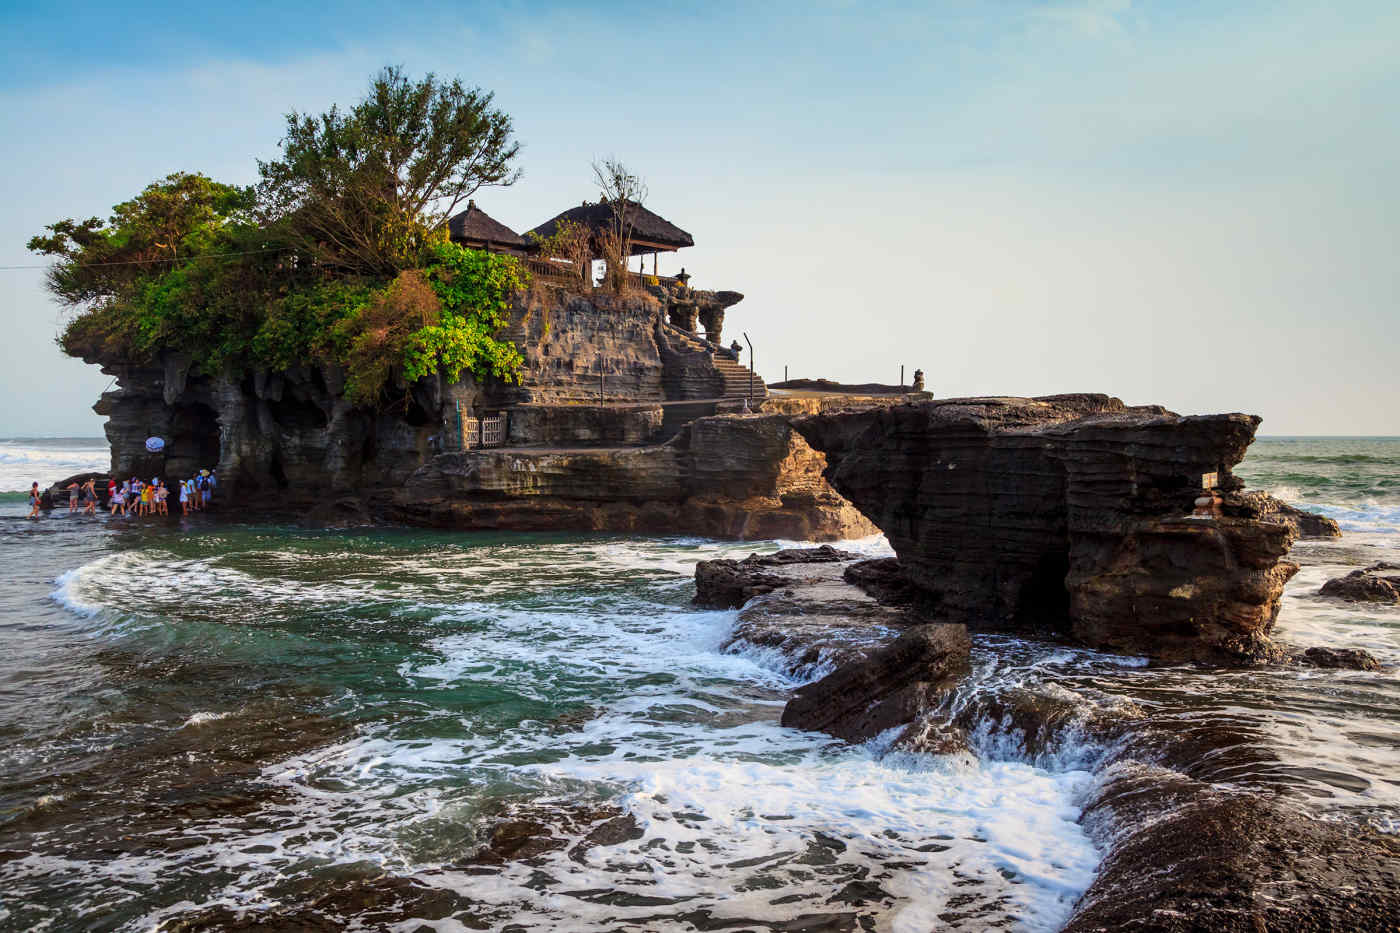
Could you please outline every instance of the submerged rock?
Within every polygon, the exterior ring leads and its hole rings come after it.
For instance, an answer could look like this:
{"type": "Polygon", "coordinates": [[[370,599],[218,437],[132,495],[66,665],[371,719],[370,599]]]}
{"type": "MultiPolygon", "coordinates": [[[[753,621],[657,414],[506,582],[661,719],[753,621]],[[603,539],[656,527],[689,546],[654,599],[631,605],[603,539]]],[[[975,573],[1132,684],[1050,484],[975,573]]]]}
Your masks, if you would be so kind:
{"type": "Polygon", "coordinates": [[[1381,571],[1395,568],[1391,565],[1382,563],[1362,570],[1355,570],[1342,577],[1330,579],[1319,589],[1319,595],[1351,602],[1362,602],[1400,604],[1400,576],[1380,576],[1381,571]]]}
{"type": "Polygon", "coordinates": [[[783,726],[823,732],[848,741],[863,741],[893,727],[909,724],[924,710],[935,704],[967,672],[970,642],[965,625],[932,623],[919,625],[903,633],[891,644],[873,651],[866,658],[844,665],[820,680],[799,688],[785,707],[781,720],[783,726]]]}
{"type": "Polygon", "coordinates": [[[900,571],[942,618],[980,630],[1051,632],[1093,647],[1166,659],[1232,663],[1257,661],[1277,654],[1269,640],[1284,584],[1298,569],[1282,559],[1295,535],[1290,526],[1229,513],[1241,484],[1229,473],[1251,442],[1260,419],[1241,414],[1182,417],[1158,407],[1130,407],[1105,395],[940,400],[861,411],[826,413],[793,419],[794,427],[829,460],[826,478],[883,530],[899,557],[900,571]],[[1205,517],[1192,514],[1205,485],[1211,487],[1205,517]]]}

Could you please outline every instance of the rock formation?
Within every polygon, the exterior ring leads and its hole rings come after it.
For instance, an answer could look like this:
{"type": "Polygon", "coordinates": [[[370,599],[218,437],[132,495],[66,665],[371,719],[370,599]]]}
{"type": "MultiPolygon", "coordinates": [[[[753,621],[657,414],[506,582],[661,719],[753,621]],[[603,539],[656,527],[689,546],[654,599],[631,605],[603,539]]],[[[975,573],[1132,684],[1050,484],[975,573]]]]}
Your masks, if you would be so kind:
{"type": "Polygon", "coordinates": [[[1125,929],[1243,933],[1267,930],[1393,931],[1400,908],[1400,842],[1392,835],[1305,816],[1283,800],[1268,794],[1233,792],[1171,772],[1125,767],[1110,774],[1086,808],[1082,820],[1108,849],[1099,872],[1064,929],[1065,933],[1106,933],[1125,929]]]}
{"type": "Polygon", "coordinates": [[[1287,525],[1242,516],[1238,481],[1230,473],[1252,440],[1259,418],[1240,414],[1182,417],[1158,407],[1130,407],[1105,395],[1071,395],[1037,399],[1005,398],[954,399],[793,418],[795,428],[829,459],[828,480],[883,530],[899,557],[901,571],[944,620],[983,630],[1046,631],[1095,647],[1162,658],[1223,662],[1256,660],[1276,654],[1269,641],[1283,585],[1298,569],[1282,559],[1295,534],[1287,525]],[[1209,518],[1191,515],[1204,483],[1220,501],[1209,518]]]}
{"type": "Polygon", "coordinates": [[[833,540],[874,535],[878,529],[828,486],[822,474],[826,462],[779,416],[715,416],[692,421],[673,440],[658,446],[593,450],[476,450],[433,456],[386,497],[387,515],[400,521],[447,527],[535,530],[603,530],[660,533],[684,532],[733,539],[833,540]]]}
{"type": "Polygon", "coordinates": [[[826,733],[848,741],[864,741],[889,729],[910,724],[920,713],[936,705],[967,671],[970,643],[966,626],[947,623],[920,624],[900,634],[892,643],[871,652],[866,658],[846,663],[818,681],[799,687],[784,709],[781,725],[826,733]]]}
{"type": "MultiPolygon", "coordinates": [[[[741,407],[746,371],[720,349],[667,323],[668,304],[644,293],[619,298],[543,282],[519,296],[503,335],[519,346],[525,359],[519,385],[430,377],[401,388],[405,396],[382,411],[356,407],[344,398],[345,374],[336,365],[310,364],[283,370],[201,372],[189,358],[167,353],[151,363],[95,358],[119,383],[94,406],[107,420],[114,475],[179,479],[217,465],[222,497],[276,506],[302,516],[312,505],[327,513],[317,518],[334,524],[371,516],[454,527],[634,531],[827,540],[873,534],[877,529],[831,489],[821,475],[826,462],[779,418],[699,418],[741,407]],[[492,412],[505,412],[503,449],[461,449],[462,422],[492,412]],[[152,434],[166,439],[164,451],[149,454],[144,441],[152,434]]],[[[739,300],[739,294],[693,292],[684,299],[711,315],[739,300]]]]}
{"type": "Polygon", "coordinates": [[[814,549],[784,549],[769,555],[753,554],[742,560],[718,559],[698,562],[696,568],[696,595],[693,601],[695,605],[708,608],[740,608],[751,599],[790,584],[793,577],[766,569],[790,567],[795,564],[814,564],[857,561],[858,555],[824,545],[814,549]]]}
{"type": "Polygon", "coordinates": [[[1392,604],[1400,604],[1400,574],[1382,575],[1387,571],[1400,571],[1400,565],[1381,562],[1361,570],[1355,570],[1342,577],[1330,579],[1320,588],[1319,595],[1351,602],[1363,602],[1392,604]]]}
{"type": "Polygon", "coordinates": [[[784,550],[767,556],[752,555],[741,561],[718,559],[696,564],[696,605],[716,607],[743,606],[724,650],[775,649],[782,654],[792,675],[821,678],[798,689],[783,711],[782,725],[826,733],[850,741],[862,741],[897,726],[910,726],[966,673],[971,643],[964,625],[926,623],[915,613],[882,604],[845,580],[845,572],[860,558],[855,554],[826,547],[784,550]]]}
{"type": "Polygon", "coordinates": [[[1247,517],[1285,524],[1291,527],[1298,538],[1340,538],[1342,533],[1336,521],[1325,516],[1296,508],[1262,491],[1242,492],[1237,500],[1236,513],[1247,517]]]}

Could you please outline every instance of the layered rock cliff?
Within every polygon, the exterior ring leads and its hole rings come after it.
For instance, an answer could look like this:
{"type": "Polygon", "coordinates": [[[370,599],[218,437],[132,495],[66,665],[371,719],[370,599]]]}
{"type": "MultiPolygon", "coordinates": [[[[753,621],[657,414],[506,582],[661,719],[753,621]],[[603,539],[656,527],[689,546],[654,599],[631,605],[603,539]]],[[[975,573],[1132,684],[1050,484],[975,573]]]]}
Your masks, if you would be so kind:
{"type": "Polygon", "coordinates": [[[152,364],[98,359],[118,383],[94,408],[106,416],[114,474],[181,478],[217,466],[224,497],[292,512],[335,501],[351,520],[379,517],[457,527],[536,528],[688,533],[741,538],[784,537],[823,540],[875,534],[876,528],[832,490],[821,475],[826,463],[779,417],[705,417],[743,403],[720,400],[737,364],[714,346],[667,323],[665,304],[645,294],[621,298],[544,285],[521,294],[502,336],[513,339],[525,358],[519,384],[479,383],[468,375],[453,383],[434,376],[402,387],[402,398],[377,411],[354,406],[344,398],[344,374],[337,366],[311,363],[284,371],[199,371],[190,359],[168,353],[152,364]],[[461,423],[487,413],[505,413],[502,447],[461,450],[461,423]],[[150,435],[165,439],[166,449],[152,455],[144,446],[150,435]]]}
{"type": "Polygon", "coordinates": [[[479,450],[440,454],[428,460],[391,497],[390,515],[402,521],[451,527],[678,532],[739,539],[831,540],[869,536],[878,530],[848,502],[834,492],[822,476],[827,463],[780,416],[732,415],[701,418],[686,425],[678,436],[665,444],[645,447],[556,450],[479,450]]]}
{"type": "Polygon", "coordinates": [[[1232,662],[1270,656],[1269,637],[1284,584],[1298,569],[1282,559],[1296,533],[1288,525],[1251,518],[1231,505],[1242,485],[1230,473],[1252,440],[1259,418],[1240,414],[1181,417],[1156,406],[1131,408],[1105,395],[958,399],[795,418],[794,427],[830,461],[826,478],[884,531],[899,557],[900,570],[941,619],[983,630],[1043,630],[1096,647],[1163,658],[1232,662]],[[1191,514],[1204,486],[1222,500],[1207,517],[1191,514]]]}

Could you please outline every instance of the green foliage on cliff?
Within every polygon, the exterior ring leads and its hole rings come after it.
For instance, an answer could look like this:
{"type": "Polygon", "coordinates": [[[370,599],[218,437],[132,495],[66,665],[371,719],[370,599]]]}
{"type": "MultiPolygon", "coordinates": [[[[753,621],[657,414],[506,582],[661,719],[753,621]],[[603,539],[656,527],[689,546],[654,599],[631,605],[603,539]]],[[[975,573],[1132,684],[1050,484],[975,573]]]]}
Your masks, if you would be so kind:
{"type": "Polygon", "coordinates": [[[513,258],[467,249],[441,240],[430,247],[432,260],[425,269],[428,281],[442,305],[440,320],[417,331],[405,359],[406,377],[411,380],[440,369],[453,381],[467,369],[482,381],[490,377],[516,383],[523,358],[513,343],[496,340],[492,335],[505,324],[513,296],[528,285],[528,277],[523,265],[513,258]]]}
{"type": "Polygon", "coordinates": [[[58,259],[48,276],[49,290],[74,312],[58,341],[67,354],[109,363],[154,361],[162,351],[188,354],[204,373],[231,367],[285,368],[316,362],[345,366],[347,397],[367,407],[393,401],[412,381],[440,372],[454,381],[466,370],[483,379],[517,380],[522,357],[513,344],[493,336],[505,324],[514,294],[528,285],[524,268],[515,258],[471,251],[447,241],[444,224],[453,208],[484,184],[511,184],[516,177],[510,118],[491,107],[491,94],[432,77],[412,82],[397,69],[385,69],[373,81],[367,97],[345,113],[334,108],[319,117],[291,113],[281,159],[259,165],[263,180],[257,188],[224,185],[198,173],[174,173],[113,208],[109,219],[60,220],[29,241],[29,249],[58,259]]]}

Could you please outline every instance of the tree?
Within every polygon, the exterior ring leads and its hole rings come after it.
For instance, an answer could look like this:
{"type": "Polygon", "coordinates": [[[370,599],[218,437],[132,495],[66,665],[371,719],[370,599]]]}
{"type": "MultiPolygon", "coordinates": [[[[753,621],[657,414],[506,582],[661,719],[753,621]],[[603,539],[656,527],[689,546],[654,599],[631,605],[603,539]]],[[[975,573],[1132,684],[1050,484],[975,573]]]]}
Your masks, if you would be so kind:
{"type": "Polygon", "coordinates": [[[593,162],[592,167],[603,201],[612,209],[609,225],[598,234],[598,246],[606,265],[604,285],[620,295],[627,290],[627,260],[631,253],[632,237],[637,208],[641,207],[649,192],[643,179],[632,173],[617,159],[606,159],[593,162]]]}
{"type": "Polygon", "coordinates": [[[485,185],[513,185],[520,173],[511,166],[518,152],[509,115],[492,107],[493,95],[478,88],[466,89],[458,79],[442,82],[432,74],[412,82],[399,67],[386,67],[372,81],[368,95],[346,113],[334,106],[319,116],[290,112],[280,160],[259,163],[261,203],[268,220],[284,223],[292,241],[319,263],[351,273],[388,276],[415,265],[420,250],[460,204],[485,185]]]}
{"type": "Polygon", "coordinates": [[[252,189],[218,183],[200,173],[177,172],[146,186],[135,198],[115,205],[107,222],[95,217],[80,221],[69,218],[46,226],[46,233],[30,238],[28,250],[60,259],[48,272],[48,289],[66,305],[75,306],[119,298],[152,276],[171,270],[179,261],[227,248],[227,240],[237,229],[248,227],[254,196],[252,189]]]}

